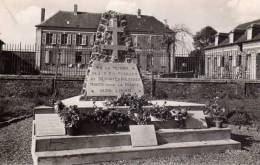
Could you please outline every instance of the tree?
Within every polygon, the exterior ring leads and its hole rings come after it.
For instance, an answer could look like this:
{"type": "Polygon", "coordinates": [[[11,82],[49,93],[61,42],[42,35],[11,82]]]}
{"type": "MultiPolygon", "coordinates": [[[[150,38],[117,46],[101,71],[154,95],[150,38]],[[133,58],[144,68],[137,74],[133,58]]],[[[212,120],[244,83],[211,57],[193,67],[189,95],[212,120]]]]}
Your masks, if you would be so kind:
{"type": "Polygon", "coordinates": [[[205,27],[195,34],[193,38],[194,42],[193,44],[196,50],[201,50],[203,52],[205,47],[209,46],[210,44],[214,43],[215,36],[217,32],[215,29],[209,26],[207,26],[205,27]]]}
{"type": "Polygon", "coordinates": [[[174,71],[175,65],[175,51],[176,47],[178,44],[183,45],[185,45],[184,37],[187,35],[192,36],[192,34],[188,28],[186,26],[182,25],[177,25],[173,28],[170,29],[174,32],[174,33],[170,35],[168,34],[164,34],[163,39],[163,45],[167,46],[166,47],[167,52],[168,56],[168,62],[169,70],[168,72],[174,71]],[[180,33],[182,37],[180,38],[177,37],[180,33]],[[174,54],[171,54],[171,48],[173,49],[172,52],[174,54]],[[172,61],[172,65],[171,67],[171,63],[172,61]],[[172,67],[172,71],[171,69],[172,67]]]}
{"type": "Polygon", "coordinates": [[[203,28],[193,36],[193,37],[194,42],[193,43],[195,50],[194,50],[190,53],[190,57],[196,58],[195,59],[195,64],[196,73],[199,75],[204,74],[205,66],[204,67],[205,62],[204,53],[204,49],[211,44],[213,44],[215,39],[215,36],[217,32],[215,29],[209,26],[207,26],[203,28]]]}

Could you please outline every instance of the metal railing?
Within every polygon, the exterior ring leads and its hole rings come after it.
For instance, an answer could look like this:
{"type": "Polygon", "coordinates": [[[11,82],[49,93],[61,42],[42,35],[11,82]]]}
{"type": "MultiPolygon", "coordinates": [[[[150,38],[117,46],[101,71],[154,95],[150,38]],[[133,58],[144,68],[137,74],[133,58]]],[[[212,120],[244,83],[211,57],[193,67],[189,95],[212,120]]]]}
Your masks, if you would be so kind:
{"type": "Polygon", "coordinates": [[[236,51],[232,51],[228,52],[225,52],[221,53],[217,52],[208,53],[205,57],[205,76],[206,78],[215,79],[236,79],[234,80],[241,79],[254,80],[258,79],[260,75],[259,76],[260,67],[259,69],[260,60],[260,56],[257,54],[249,54],[244,52],[236,51]]]}
{"type": "MultiPolygon", "coordinates": [[[[70,76],[84,77],[90,58],[92,49],[89,47],[75,47],[61,46],[57,47],[53,46],[37,47],[30,45],[20,45],[22,44],[15,45],[5,44],[0,54],[0,74],[24,74],[31,75],[35,74],[59,76],[71,77],[70,76]]],[[[167,51],[163,49],[135,49],[134,61],[138,66],[143,76],[151,77],[151,75],[159,77],[188,78],[203,78],[208,76],[213,78],[216,74],[209,74],[209,72],[205,73],[205,56],[202,54],[196,56],[192,56],[189,52],[183,51],[179,51],[172,54],[167,53],[167,51]]]]}

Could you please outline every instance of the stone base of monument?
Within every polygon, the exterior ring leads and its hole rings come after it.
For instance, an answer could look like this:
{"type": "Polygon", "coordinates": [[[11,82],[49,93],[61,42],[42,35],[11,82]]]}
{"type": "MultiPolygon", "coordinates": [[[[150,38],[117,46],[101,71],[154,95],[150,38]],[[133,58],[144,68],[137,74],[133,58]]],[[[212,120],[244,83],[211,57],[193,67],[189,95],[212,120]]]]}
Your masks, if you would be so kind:
{"type": "MultiPolygon", "coordinates": [[[[105,107],[104,105],[105,101],[88,101],[82,100],[80,99],[82,95],[78,95],[80,96],[77,96],[62,100],[63,103],[67,106],[73,105],[77,105],[80,110],[88,110],[93,109],[94,105],[98,107],[105,107]]],[[[167,100],[151,100],[150,102],[153,104],[158,104],[156,105],[162,106],[165,102],[166,101],[166,104],[164,104],[168,107],[172,107],[172,108],[176,107],[180,107],[189,108],[190,110],[197,111],[195,110],[201,111],[205,106],[205,104],[192,103],[176,101],[167,100]]],[[[125,106],[121,106],[119,107],[115,107],[118,108],[123,109],[127,109],[130,107],[125,106]]],[[[143,108],[149,108],[149,106],[145,107],[143,108]]]]}
{"type": "MultiPolygon", "coordinates": [[[[57,114],[51,113],[52,109],[51,107],[39,107],[39,111],[35,110],[35,115],[33,123],[32,140],[32,146],[31,150],[34,164],[82,164],[106,161],[136,159],[142,159],[159,156],[176,155],[187,155],[201,153],[218,152],[222,152],[229,149],[240,149],[240,143],[233,140],[231,140],[231,130],[228,128],[214,128],[192,129],[163,129],[155,130],[153,126],[130,126],[130,132],[119,132],[112,134],[86,135],[82,136],[71,136],[65,135],[64,128],[57,114]],[[144,130],[150,138],[142,138],[144,130]],[[143,141],[147,141],[144,146],[139,146],[144,144],[143,141]],[[48,113],[43,113],[45,109],[48,113]]],[[[201,111],[192,111],[196,113],[201,111]]]]}
{"type": "MultiPolygon", "coordinates": [[[[93,163],[98,162],[119,160],[142,159],[159,156],[180,155],[187,155],[201,153],[211,153],[222,152],[231,149],[240,149],[240,143],[230,139],[230,128],[225,128],[221,129],[215,128],[209,129],[186,129],[182,130],[176,129],[163,129],[156,131],[156,137],[159,145],[137,147],[132,145],[131,137],[131,133],[123,133],[102,135],[90,136],[67,136],[63,135],[55,136],[37,136],[33,133],[32,144],[32,153],[34,164],[78,164],[93,163]]],[[[33,132],[35,132],[35,128],[33,132]]]]}

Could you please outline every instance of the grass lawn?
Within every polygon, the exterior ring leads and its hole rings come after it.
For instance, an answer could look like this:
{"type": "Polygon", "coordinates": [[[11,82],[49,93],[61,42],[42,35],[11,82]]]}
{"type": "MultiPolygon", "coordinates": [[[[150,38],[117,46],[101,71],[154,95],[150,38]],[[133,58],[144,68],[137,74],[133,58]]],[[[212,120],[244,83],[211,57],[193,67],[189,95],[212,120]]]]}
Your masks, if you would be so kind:
{"type": "Polygon", "coordinates": [[[46,104],[44,105],[48,105],[48,98],[46,97],[33,98],[19,97],[0,97],[0,122],[6,121],[13,118],[26,115],[32,115],[33,113],[33,108],[36,106],[46,104]]]}

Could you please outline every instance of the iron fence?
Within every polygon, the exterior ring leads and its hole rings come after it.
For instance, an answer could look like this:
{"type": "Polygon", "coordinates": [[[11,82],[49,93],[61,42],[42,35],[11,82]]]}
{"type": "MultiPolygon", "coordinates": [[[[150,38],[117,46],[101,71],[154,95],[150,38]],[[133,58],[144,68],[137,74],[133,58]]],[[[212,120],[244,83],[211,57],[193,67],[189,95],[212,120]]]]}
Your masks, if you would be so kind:
{"type": "Polygon", "coordinates": [[[234,51],[231,51],[227,52],[211,52],[206,54],[205,57],[205,76],[206,78],[217,79],[242,79],[255,80],[260,78],[260,55],[256,53],[248,52],[234,51]]]}
{"type": "MultiPolygon", "coordinates": [[[[0,54],[0,74],[25,74],[30,75],[35,74],[59,76],[84,76],[90,59],[92,49],[89,47],[75,47],[61,46],[57,47],[53,46],[37,47],[30,45],[20,45],[22,44],[15,45],[5,44],[0,54]]],[[[200,78],[205,77],[205,58],[203,54],[195,56],[186,51],[180,51],[173,53],[169,53],[164,49],[136,49],[134,55],[133,61],[137,64],[141,72],[144,77],[156,76],[161,77],[188,78],[200,78]]]]}

